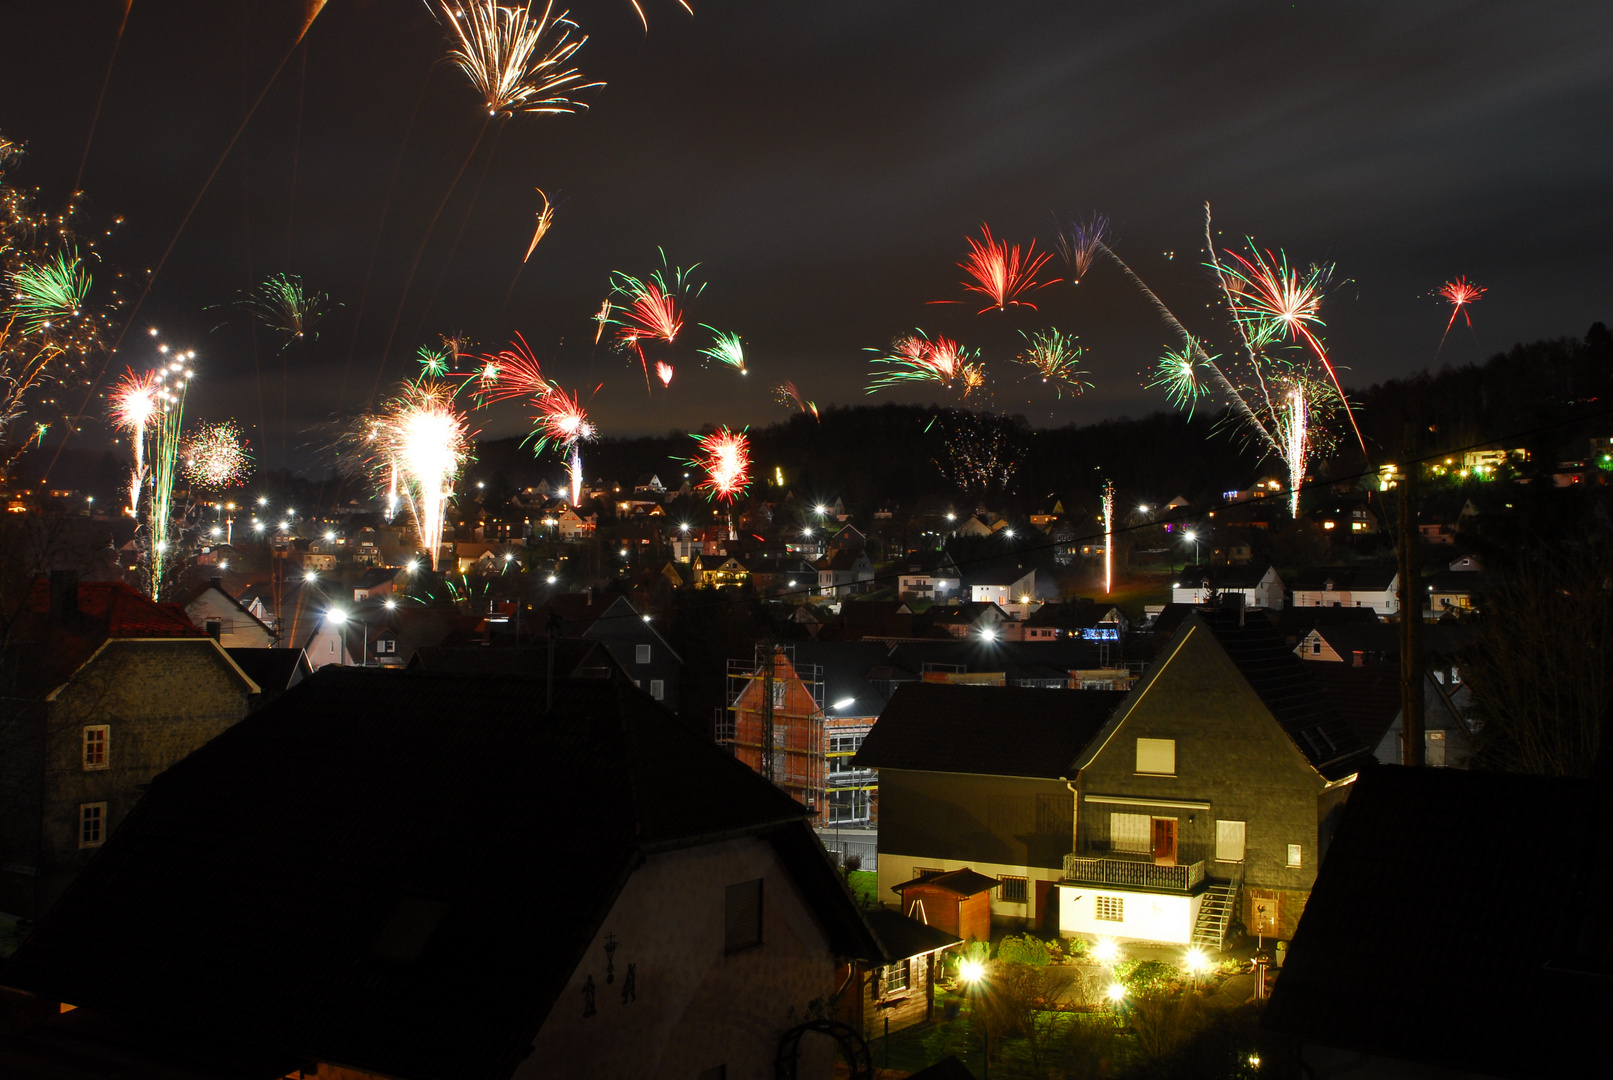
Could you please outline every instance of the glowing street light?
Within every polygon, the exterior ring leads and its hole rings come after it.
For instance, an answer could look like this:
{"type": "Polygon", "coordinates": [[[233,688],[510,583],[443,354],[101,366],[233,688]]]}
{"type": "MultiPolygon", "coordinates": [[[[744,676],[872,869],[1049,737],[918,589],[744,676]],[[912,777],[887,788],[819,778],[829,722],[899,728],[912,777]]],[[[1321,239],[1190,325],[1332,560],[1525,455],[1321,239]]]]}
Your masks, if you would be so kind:
{"type": "Polygon", "coordinates": [[[988,642],[992,642],[997,639],[998,633],[996,629],[988,626],[981,629],[980,634],[982,640],[988,642]]]}
{"type": "Polygon", "coordinates": [[[1106,966],[1113,966],[1121,957],[1121,951],[1116,941],[1112,938],[1102,937],[1094,945],[1092,951],[1093,957],[1100,963],[1106,966]]]}
{"type": "Polygon", "coordinates": [[[1197,532],[1192,530],[1189,530],[1184,533],[1184,538],[1188,541],[1193,544],[1194,554],[1194,562],[1196,566],[1199,560],[1198,549],[1198,542],[1199,538],[1197,532]]]}
{"type": "Polygon", "coordinates": [[[327,611],[326,618],[337,625],[341,625],[345,623],[347,619],[347,614],[343,609],[337,608],[332,608],[327,611]]]}

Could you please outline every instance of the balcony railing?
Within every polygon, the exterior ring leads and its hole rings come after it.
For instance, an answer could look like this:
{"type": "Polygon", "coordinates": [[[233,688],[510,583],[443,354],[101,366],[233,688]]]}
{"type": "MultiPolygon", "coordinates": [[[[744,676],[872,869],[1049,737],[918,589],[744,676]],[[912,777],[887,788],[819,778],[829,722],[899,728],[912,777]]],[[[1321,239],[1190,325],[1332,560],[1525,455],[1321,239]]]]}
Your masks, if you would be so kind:
{"type": "Polygon", "coordinates": [[[1064,880],[1082,883],[1140,887],[1188,892],[1197,887],[1204,879],[1204,863],[1200,861],[1171,866],[1157,865],[1147,858],[1134,859],[1086,856],[1067,854],[1064,858],[1064,880]]]}

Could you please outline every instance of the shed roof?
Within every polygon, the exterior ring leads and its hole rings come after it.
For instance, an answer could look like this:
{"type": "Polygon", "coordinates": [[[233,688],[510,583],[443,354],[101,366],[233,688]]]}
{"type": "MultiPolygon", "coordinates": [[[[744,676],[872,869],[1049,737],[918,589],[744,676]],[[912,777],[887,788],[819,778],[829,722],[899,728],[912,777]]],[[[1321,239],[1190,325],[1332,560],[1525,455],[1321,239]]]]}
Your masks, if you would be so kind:
{"type": "Polygon", "coordinates": [[[892,892],[903,893],[911,887],[920,886],[937,888],[964,897],[972,896],[987,891],[1000,883],[996,878],[983,875],[966,867],[955,870],[939,873],[923,874],[913,879],[891,886],[892,892]]]}
{"type": "Polygon", "coordinates": [[[864,911],[864,915],[884,949],[886,958],[891,961],[905,959],[946,948],[961,943],[962,939],[937,927],[931,926],[891,909],[880,907],[864,911]]]}

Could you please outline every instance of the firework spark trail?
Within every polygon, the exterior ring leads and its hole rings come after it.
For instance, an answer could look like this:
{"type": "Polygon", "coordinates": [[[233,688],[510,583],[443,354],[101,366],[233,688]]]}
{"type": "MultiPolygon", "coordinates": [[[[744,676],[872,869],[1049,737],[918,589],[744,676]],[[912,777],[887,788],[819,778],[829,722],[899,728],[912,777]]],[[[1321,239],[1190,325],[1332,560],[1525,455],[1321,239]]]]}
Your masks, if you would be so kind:
{"type": "Polygon", "coordinates": [[[897,339],[889,350],[865,350],[877,354],[872,363],[886,365],[888,371],[870,383],[866,393],[873,394],[882,388],[908,382],[935,382],[949,388],[960,384],[964,396],[983,383],[983,368],[979,363],[971,362],[976,353],[962,347],[955,341],[939,334],[932,342],[921,329],[897,339]]]}
{"type": "MultiPolygon", "coordinates": [[[[1053,284],[1057,281],[1037,282],[1034,275],[1051,257],[1050,253],[1036,254],[1034,239],[1022,253],[1020,246],[994,239],[987,224],[982,223],[983,242],[966,236],[971,252],[964,262],[956,264],[974,280],[961,282],[965,290],[982,294],[992,301],[976,314],[995,309],[1005,311],[1008,306],[1026,306],[1035,311],[1035,304],[1015,298],[1023,293],[1053,284]]],[[[934,301],[931,303],[951,303],[955,301],[934,301]]]]}
{"type": "Polygon", "coordinates": [[[800,393],[793,382],[787,381],[774,388],[776,400],[785,407],[798,409],[804,413],[810,413],[813,417],[821,422],[817,406],[812,401],[805,399],[800,393]]]}
{"type": "MultiPolygon", "coordinates": [[[[86,395],[74,417],[75,421],[83,417],[110,362],[159,276],[167,260],[219,171],[282,71],[325,6],[327,0],[304,0],[304,18],[295,39],[273,71],[210,171],[163,252],[145,278],[143,287],[97,373],[89,382],[86,395]]],[[[66,435],[58,444],[45,474],[49,475],[78,424],[68,424],[66,435]]]]}
{"type": "Polygon", "coordinates": [[[1458,314],[1463,315],[1468,327],[1472,328],[1471,317],[1464,308],[1480,299],[1487,289],[1467,281],[1465,275],[1447,283],[1433,294],[1445,299],[1453,305],[1451,316],[1436,350],[1436,360],[1450,330],[1454,325],[1454,321],[1458,314]]]}
{"type": "Polygon", "coordinates": [[[157,394],[162,384],[160,371],[150,371],[138,374],[130,368],[112,391],[111,419],[114,426],[128,434],[134,457],[134,468],[131,474],[129,512],[131,516],[137,516],[140,496],[146,477],[145,452],[146,428],[151,418],[158,410],[157,394]]]}
{"type": "Polygon", "coordinates": [[[1114,534],[1114,509],[1115,489],[1112,482],[1106,479],[1102,495],[1102,510],[1104,525],[1105,549],[1105,595],[1112,593],[1113,546],[1114,534]]]}
{"type": "Polygon", "coordinates": [[[570,505],[575,508],[579,505],[584,481],[581,451],[579,446],[573,445],[568,466],[569,493],[571,501],[570,505]]]}
{"type": "Polygon", "coordinates": [[[537,220],[535,230],[531,241],[522,260],[523,264],[527,261],[540,242],[552,226],[554,213],[554,208],[541,188],[534,188],[543,200],[543,206],[537,213],[537,220]]]}
{"type": "Polygon", "coordinates": [[[595,347],[599,344],[605,329],[611,322],[612,305],[608,298],[603,301],[599,310],[591,319],[596,322],[596,335],[594,341],[595,347]]]}
{"type": "Polygon", "coordinates": [[[5,314],[17,320],[25,334],[35,334],[52,329],[55,322],[78,317],[93,280],[76,252],[58,252],[55,256],[36,263],[26,264],[7,275],[5,285],[14,294],[5,314]]]}
{"type": "MultiPolygon", "coordinates": [[[[146,521],[148,542],[150,597],[161,600],[173,534],[173,493],[182,443],[183,412],[188,385],[193,373],[189,365],[195,353],[176,354],[156,373],[160,381],[154,393],[156,408],[145,428],[151,441],[147,456],[151,463],[151,494],[146,521]]],[[[159,352],[169,356],[168,345],[159,346],[159,352]]]]}
{"type": "Polygon", "coordinates": [[[1084,221],[1077,220],[1069,222],[1067,227],[1056,232],[1055,243],[1071,273],[1070,278],[1072,285],[1079,285],[1081,279],[1086,276],[1094,259],[1107,243],[1109,235],[1109,219],[1104,215],[1094,212],[1084,221]]]}
{"type": "Polygon", "coordinates": [[[84,147],[73,184],[73,190],[75,197],[80,190],[84,171],[104,101],[106,92],[133,4],[133,0],[124,0],[124,8],[109,57],[107,66],[92,115],[84,147]]]}
{"type": "Polygon", "coordinates": [[[569,396],[557,386],[551,386],[550,390],[534,403],[537,409],[538,441],[534,452],[541,452],[545,446],[552,443],[575,451],[579,442],[593,440],[597,435],[597,428],[588,418],[576,392],[569,396]]]}
{"type": "Polygon", "coordinates": [[[668,263],[664,250],[658,248],[663,266],[643,279],[616,270],[610,274],[611,294],[600,311],[616,328],[616,349],[634,352],[640,361],[647,392],[652,392],[649,365],[641,342],[646,339],[672,344],[682,329],[682,317],[678,302],[680,297],[698,296],[705,284],[693,282],[692,275],[698,263],[687,268],[673,267],[668,263]]]}
{"type": "Polygon", "coordinates": [[[252,470],[251,457],[241,430],[233,420],[219,423],[203,424],[186,437],[182,445],[183,476],[194,485],[215,491],[245,483],[252,470]]]}
{"type": "Polygon", "coordinates": [[[685,462],[706,472],[707,478],[697,485],[697,490],[706,491],[708,499],[727,501],[731,505],[739,495],[743,495],[750,481],[750,459],[748,439],[744,431],[733,432],[725,426],[706,436],[692,435],[700,447],[700,453],[685,462]]]}
{"type": "Polygon", "coordinates": [[[669,388],[674,375],[674,370],[673,366],[663,361],[657,361],[655,365],[655,370],[657,378],[661,381],[663,388],[669,388]]]}
{"type": "Polygon", "coordinates": [[[709,325],[701,323],[701,327],[712,332],[715,338],[712,346],[698,350],[701,355],[736,369],[743,375],[748,374],[741,338],[738,334],[719,331],[709,325]]]}
{"type": "Polygon", "coordinates": [[[481,95],[489,117],[525,112],[553,114],[574,112],[587,106],[571,96],[582,90],[600,87],[603,83],[583,83],[580,70],[566,66],[588,38],[570,36],[579,27],[564,14],[552,16],[553,2],[534,20],[531,0],[524,7],[499,5],[491,0],[474,0],[463,7],[440,0],[438,5],[457,42],[446,55],[465,75],[473,88],[481,95]]]}
{"type": "MultiPolygon", "coordinates": [[[[639,0],[628,0],[640,19],[645,31],[648,32],[648,23],[646,14],[639,0]]],[[[684,8],[691,16],[695,13],[687,0],[677,0],[680,6],[684,8]]]]}
{"type": "Polygon", "coordinates": [[[483,372],[491,367],[495,370],[492,379],[484,379],[476,394],[483,405],[524,397],[543,396],[551,390],[551,383],[543,374],[541,365],[519,332],[508,348],[492,354],[483,354],[480,358],[483,372]]]}
{"type": "Polygon", "coordinates": [[[1091,384],[1082,379],[1079,361],[1085,351],[1076,343],[1077,335],[1065,334],[1055,328],[1051,329],[1031,335],[1020,332],[1028,347],[1016,357],[1017,361],[1033,368],[1040,373],[1043,381],[1053,383],[1061,399],[1063,385],[1070,385],[1078,395],[1091,384]]]}
{"type": "Polygon", "coordinates": [[[460,470],[470,453],[471,439],[465,416],[454,408],[452,391],[439,384],[406,383],[399,396],[385,406],[374,433],[381,460],[397,469],[398,488],[414,520],[416,529],[434,571],[438,567],[447,504],[460,470]]]}
{"type": "Polygon", "coordinates": [[[1300,492],[1304,477],[1306,460],[1309,452],[1309,408],[1303,388],[1296,385],[1288,391],[1286,407],[1278,412],[1278,424],[1283,436],[1285,448],[1285,456],[1289,469],[1291,516],[1298,521],[1300,509],[1300,492]]]}

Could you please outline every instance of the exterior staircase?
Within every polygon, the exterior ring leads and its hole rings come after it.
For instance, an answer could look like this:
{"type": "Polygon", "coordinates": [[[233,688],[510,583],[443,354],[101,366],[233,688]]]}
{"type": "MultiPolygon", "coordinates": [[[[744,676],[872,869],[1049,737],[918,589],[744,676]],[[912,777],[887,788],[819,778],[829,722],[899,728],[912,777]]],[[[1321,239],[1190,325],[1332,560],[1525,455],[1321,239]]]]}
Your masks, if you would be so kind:
{"type": "Polygon", "coordinates": [[[1236,882],[1214,882],[1207,889],[1201,902],[1191,940],[1193,945],[1218,952],[1224,948],[1228,930],[1236,910],[1239,887],[1236,882]]]}

